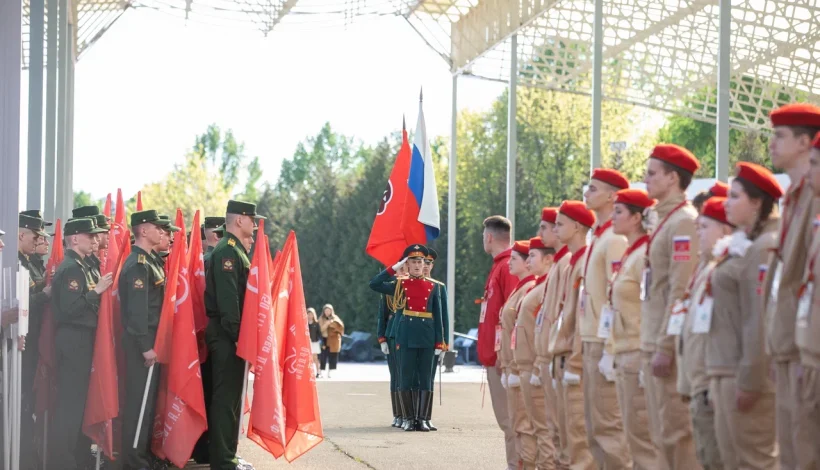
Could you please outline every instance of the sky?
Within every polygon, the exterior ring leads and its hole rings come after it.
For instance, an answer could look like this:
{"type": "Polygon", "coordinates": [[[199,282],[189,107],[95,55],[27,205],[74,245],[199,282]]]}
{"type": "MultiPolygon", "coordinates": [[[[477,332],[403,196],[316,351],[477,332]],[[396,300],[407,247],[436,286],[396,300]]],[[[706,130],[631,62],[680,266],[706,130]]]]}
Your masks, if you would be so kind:
{"type": "MultiPolygon", "coordinates": [[[[263,166],[263,181],[276,181],[282,160],[290,157],[299,142],[316,134],[327,121],[336,131],[372,144],[399,128],[405,114],[409,130],[415,127],[420,89],[424,90],[424,112],[429,136],[450,135],[452,77],[444,60],[428,47],[403,19],[392,17],[368,18],[344,27],[322,28],[304,25],[265,36],[249,27],[245,30],[187,21],[152,10],[140,9],[127,11],[78,61],[75,74],[74,190],[84,190],[99,199],[119,187],[129,197],[144,185],[162,179],[185,155],[198,135],[211,123],[233,130],[236,137],[245,143],[247,155],[259,156],[263,166]],[[102,172],[112,164],[118,171],[102,172]]],[[[487,110],[506,85],[472,78],[458,78],[458,109],[487,110]]],[[[28,79],[23,73],[21,155],[26,156],[28,79]]],[[[25,194],[26,157],[21,158],[21,194],[25,194]]]]}

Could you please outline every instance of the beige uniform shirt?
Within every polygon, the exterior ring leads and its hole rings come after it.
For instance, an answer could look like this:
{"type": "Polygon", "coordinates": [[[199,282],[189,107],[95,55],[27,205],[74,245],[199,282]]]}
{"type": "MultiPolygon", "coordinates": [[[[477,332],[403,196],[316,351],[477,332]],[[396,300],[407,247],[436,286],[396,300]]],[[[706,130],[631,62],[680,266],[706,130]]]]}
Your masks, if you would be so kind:
{"type": "Polygon", "coordinates": [[[620,266],[619,273],[610,287],[611,291],[612,307],[614,311],[611,333],[608,343],[611,347],[614,354],[625,353],[640,350],[641,320],[641,309],[640,290],[641,278],[646,262],[646,244],[630,253],[620,266]]]}
{"type": "Polygon", "coordinates": [[[765,350],[765,317],[761,300],[766,276],[761,275],[769,259],[769,252],[776,247],[776,231],[778,220],[767,221],[762,234],[757,237],[742,257],[730,253],[724,261],[718,260],[711,276],[711,294],[714,301],[706,351],[706,368],[708,376],[735,376],[738,389],[750,392],[765,392],[771,385],[768,380],[769,358],[765,350]]]}
{"type": "Polygon", "coordinates": [[[550,351],[554,356],[563,355],[570,355],[565,364],[565,370],[578,375],[582,373],[583,362],[582,362],[580,333],[577,318],[579,307],[579,293],[582,279],[583,257],[586,251],[586,245],[576,253],[572,257],[566,271],[566,278],[564,282],[564,290],[562,294],[562,302],[559,302],[559,315],[553,328],[555,341],[551,345],[550,351]]]}
{"type": "Polygon", "coordinates": [[[613,276],[613,266],[617,266],[627,248],[627,241],[624,236],[615,234],[611,226],[611,221],[607,221],[604,225],[599,226],[595,231],[584,261],[585,267],[583,285],[582,309],[580,319],[580,334],[582,342],[589,342],[604,343],[604,339],[597,337],[601,309],[607,304],[607,294],[608,282],[613,276]]]}
{"type": "Polygon", "coordinates": [[[820,280],[820,238],[815,227],[814,239],[810,253],[810,260],[806,264],[806,270],[804,276],[804,285],[812,290],[804,293],[810,301],[807,312],[801,312],[805,307],[799,309],[796,324],[796,341],[800,352],[802,364],[820,370],[820,288],[817,287],[820,280]]]}
{"type": "Polygon", "coordinates": [[[515,363],[520,371],[532,372],[536,356],[535,347],[535,329],[536,317],[540,309],[542,301],[544,297],[546,276],[538,281],[525,295],[520,305],[517,320],[515,325],[516,339],[513,350],[514,359],[515,363]]]}
{"type": "MultiPolygon", "coordinates": [[[[569,263],[570,255],[566,247],[562,247],[555,255],[553,264],[550,268],[546,282],[545,294],[541,308],[536,319],[535,333],[536,353],[535,367],[540,368],[544,365],[549,364],[552,358],[550,352],[550,333],[554,322],[558,314],[556,310],[562,286],[561,282],[562,278],[561,273],[565,270],[569,263]]],[[[546,377],[543,373],[541,377],[546,377]]]]}
{"type": "Polygon", "coordinates": [[[802,281],[811,241],[812,223],[817,213],[817,204],[813,204],[813,194],[805,179],[790,186],[785,197],[782,214],[781,225],[777,230],[779,251],[771,255],[768,269],[765,293],[763,301],[766,306],[768,323],[767,348],[773,359],[778,362],[798,360],[799,354],[795,340],[795,327],[798,302],[798,294],[802,281]],[[784,225],[788,227],[783,238],[784,225]],[[779,283],[774,279],[779,277],[779,283]]]}
{"type": "Polygon", "coordinates": [[[685,201],[685,196],[681,195],[659,203],[656,208],[659,226],[655,228],[649,250],[648,289],[648,298],[642,304],[641,349],[646,352],[661,352],[674,357],[674,336],[667,335],[667,324],[675,301],[681,299],[688,284],[689,279],[697,264],[698,242],[695,232],[695,221],[697,212],[691,204],[685,201]]]}
{"type": "Polygon", "coordinates": [[[686,396],[695,396],[709,388],[709,378],[706,372],[705,361],[707,334],[692,332],[696,312],[706,288],[706,282],[715,265],[712,261],[711,255],[705,257],[701,254],[701,260],[697,270],[693,273],[694,279],[690,280],[691,286],[688,297],[689,305],[681,334],[678,338],[678,376],[677,389],[680,394],[686,396]]]}
{"type": "Polygon", "coordinates": [[[512,333],[514,329],[518,312],[518,307],[526,292],[534,285],[535,281],[534,276],[528,276],[527,282],[521,283],[505,302],[500,314],[502,330],[501,341],[501,349],[498,354],[502,369],[508,374],[518,374],[519,371],[514,361],[511,342],[512,333]]]}

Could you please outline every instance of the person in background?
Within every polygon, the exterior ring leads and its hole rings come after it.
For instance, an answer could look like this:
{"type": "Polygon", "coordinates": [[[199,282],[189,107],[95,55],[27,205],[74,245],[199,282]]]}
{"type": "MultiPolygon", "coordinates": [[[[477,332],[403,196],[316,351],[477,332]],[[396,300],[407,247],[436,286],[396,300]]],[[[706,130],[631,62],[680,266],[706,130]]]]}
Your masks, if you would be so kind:
{"type": "Polygon", "coordinates": [[[323,341],[322,350],[322,355],[320,358],[320,374],[325,368],[328,363],[328,378],[332,377],[330,371],[337,369],[338,356],[341,349],[342,337],[344,333],[344,324],[341,319],[337,316],[331,304],[326,304],[322,310],[322,315],[319,320],[320,329],[323,341]]]}
{"type": "Polygon", "coordinates": [[[709,395],[714,404],[717,441],[725,469],[777,469],[778,452],[775,416],[775,386],[768,373],[771,359],[765,350],[765,311],[761,301],[765,278],[759,266],[765,266],[771,251],[777,247],[776,232],[779,220],[776,204],[784,192],[772,173],[760,165],[742,162],[737,165],[736,177],[732,183],[729,197],[725,202],[726,219],[738,228],[733,234],[720,240],[714,247],[715,267],[706,282],[705,298],[696,311],[695,327],[702,326],[708,333],[706,353],[706,371],[710,379],[709,395]]]}
{"type": "Polygon", "coordinates": [[[309,323],[308,326],[311,344],[311,351],[315,372],[315,376],[318,378],[320,374],[320,364],[318,356],[321,352],[321,330],[318,321],[316,311],[312,308],[307,308],[307,314],[309,323]]]}
{"type": "Polygon", "coordinates": [[[703,206],[707,200],[713,197],[720,197],[725,198],[727,197],[729,188],[727,184],[717,180],[710,189],[699,193],[692,199],[692,204],[699,213],[702,211],[703,206]]]}
{"type": "Polygon", "coordinates": [[[709,379],[707,375],[705,362],[707,334],[693,331],[695,317],[704,297],[706,282],[714,268],[712,251],[717,241],[733,232],[735,227],[727,221],[724,207],[725,197],[712,197],[705,203],[697,220],[697,234],[699,239],[700,253],[699,265],[690,280],[684,298],[687,311],[677,348],[680,364],[678,371],[678,391],[683,396],[690,397],[689,405],[692,421],[697,458],[705,470],[719,470],[724,468],[718,447],[714,421],[714,407],[709,395],[709,379]]]}

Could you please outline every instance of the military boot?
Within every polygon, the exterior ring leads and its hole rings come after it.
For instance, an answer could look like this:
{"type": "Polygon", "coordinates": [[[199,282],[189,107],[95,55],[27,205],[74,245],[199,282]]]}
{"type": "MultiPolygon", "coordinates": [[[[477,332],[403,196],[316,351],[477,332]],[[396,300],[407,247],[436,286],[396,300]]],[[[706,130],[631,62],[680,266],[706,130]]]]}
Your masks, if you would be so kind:
{"type": "Polygon", "coordinates": [[[414,426],[413,391],[402,391],[401,394],[402,412],[403,416],[402,429],[405,431],[415,431],[414,426]]]}
{"type": "Polygon", "coordinates": [[[415,416],[415,431],[427,432],[431,431],[425,422],[426,410],[425,408],[427,397],[431,393],[425,390],[421,391],[417,389],[414,394],[415,416]]]}
{"type": "Polygon", "coordinates": [[[425,406],[425,423],[430,430],[431,431],[437,431],[437,428],[430,422],[431,418],[433,406],[434,396],[434,392],[428,392],[427,399],[425,406]]]}

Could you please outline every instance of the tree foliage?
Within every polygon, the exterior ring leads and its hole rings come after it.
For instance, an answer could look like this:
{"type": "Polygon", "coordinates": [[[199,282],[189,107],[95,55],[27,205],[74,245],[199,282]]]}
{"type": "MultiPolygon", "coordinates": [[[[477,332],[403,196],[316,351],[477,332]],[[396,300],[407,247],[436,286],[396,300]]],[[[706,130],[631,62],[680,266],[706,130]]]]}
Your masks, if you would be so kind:
{"type": "Polygon", "coordinates": [[[200,160],[216,167],[222,178],[222,184],[227,192],[231,193],[238,184],[243,181],[243,170],[245,173],[243,191],[232,195],[238,199],[248,201],[255,201],[259,198],[258,186],[262,176],[261,164],[258,156],[250,157],[246,155],[244,143],[237,140],[232,130],[222,131],[220,127],[215,124],[211,124],[204,133],[196,137],[191,154],[200,160]]]}

